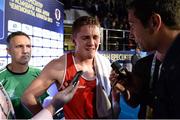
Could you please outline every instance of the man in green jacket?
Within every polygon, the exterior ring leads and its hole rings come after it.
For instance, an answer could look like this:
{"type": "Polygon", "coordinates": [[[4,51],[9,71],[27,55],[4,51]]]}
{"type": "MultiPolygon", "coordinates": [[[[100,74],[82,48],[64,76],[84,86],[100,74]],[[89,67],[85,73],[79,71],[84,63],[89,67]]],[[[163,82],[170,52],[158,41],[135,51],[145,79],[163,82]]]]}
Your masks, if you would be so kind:
{"type": "MultiPolygon", "coordinates": [[[[32,67],[31,68],[28,64],[30,60],[31,56],[31,41],[29,36],[25,33],[18,31],[19,32],[14,32],[10,34],[7,38],[7,51],[8,53],[11,57],[11,63],[9,64],[4,68],[0,70],[0,82],[4,87],[8,94],[12,102],[13,106],[15,110],[16,118],[22,118],[26,119],[31,117],[31,115],[27,110],[22,107],[20,99],[22,95],[25,90],[34,79],[39,75],[40,71],[39,69],[32,67]]],[[[43,97],[43,95],[41,98],[42,101],[43,97]]]]}

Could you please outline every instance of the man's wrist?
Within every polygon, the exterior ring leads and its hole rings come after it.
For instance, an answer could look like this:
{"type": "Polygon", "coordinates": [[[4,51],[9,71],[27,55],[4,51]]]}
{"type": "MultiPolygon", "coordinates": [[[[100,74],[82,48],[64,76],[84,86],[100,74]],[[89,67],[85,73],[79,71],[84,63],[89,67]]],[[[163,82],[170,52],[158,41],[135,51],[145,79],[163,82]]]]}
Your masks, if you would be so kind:
{"type": "Polygon", "coordinates": [[[55,107],[51,104],[49,104],[46,108],[53,116],[56,111],[55,107]]]}
{"type": "Polygon", "coordinates": [[[124,91],[120,92],[125,96],[126,100],[129,100],[130,98],[130,94],[129,90],[125,88],[124,91]]]}
{"type": "Polygon", "coordinates": [[[127,89],[125,87],[124,91],[120,92],[124,95],[128,94],[127,93],[127,89]]]}

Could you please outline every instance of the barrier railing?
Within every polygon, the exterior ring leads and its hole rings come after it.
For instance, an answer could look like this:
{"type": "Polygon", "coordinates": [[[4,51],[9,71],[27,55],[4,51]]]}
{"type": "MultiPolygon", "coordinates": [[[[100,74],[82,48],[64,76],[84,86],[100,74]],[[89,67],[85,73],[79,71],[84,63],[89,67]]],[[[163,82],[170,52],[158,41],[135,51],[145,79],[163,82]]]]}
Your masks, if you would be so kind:
{"type": "MultiPolygon", "coordinates": [[[[99,50],[104,51],[126,51],[132,49],[133,49],[137,46],[136,45],[134,41],[133,38],[129,37],[130,36],[130,32],[127,30],[113,29],[109,29],[101,28],[101,40],[99,48],[99,50]]],[[[74,45],[70,39],[70,37],[72,33],[72,25],[64,25],[64,50],[67,51],[72,50],[74,49],[74,45]]]]}
{"type": "Polygon", "coordinates": [[[135,44],[134,40],[131,39],[134,39],[129,37],[130,33],[128,30],[112,29],[108,29],[102,28],[101,31],[102,36],[101,37],[101,41],[100,50],[109,51],[124,51],[135,48],[136,44],[135,44]]]}

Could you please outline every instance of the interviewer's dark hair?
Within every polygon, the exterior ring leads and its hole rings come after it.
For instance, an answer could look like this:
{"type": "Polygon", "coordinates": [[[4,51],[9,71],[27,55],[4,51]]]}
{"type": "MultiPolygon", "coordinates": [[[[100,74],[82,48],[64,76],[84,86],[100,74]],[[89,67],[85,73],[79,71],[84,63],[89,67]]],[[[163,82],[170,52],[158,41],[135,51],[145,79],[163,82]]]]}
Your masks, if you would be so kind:
{"type": "Polygon", "coordinates": [[[16,31],[18,32],[13,32],[8,36],[6,40],[8,46],[10,42],[13,37],[18,36],[22,36],[20,35],[25,36],[29,39],[31,38],[25,33],[21,31],[16,31]]]}
{"type": "Polygon", "coordinates": [[[156,13],[160,15],[163,22],[166,26],[172,29],[180,29],[180,0],[134,0],[128,4],[128,9],[132,9],[134,10],[134,14],[142,23],[145,27],[148,25],[148,22],[150,18],[153,13],[156,13]]]}

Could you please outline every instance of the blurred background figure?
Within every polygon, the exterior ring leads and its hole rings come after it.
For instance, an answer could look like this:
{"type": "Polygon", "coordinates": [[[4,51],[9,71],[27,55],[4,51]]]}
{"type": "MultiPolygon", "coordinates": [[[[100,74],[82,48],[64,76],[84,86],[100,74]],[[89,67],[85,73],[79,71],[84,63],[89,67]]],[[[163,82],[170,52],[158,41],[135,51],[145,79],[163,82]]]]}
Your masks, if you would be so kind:
{"type": "Polygon", "coordinates": [[[141,57],[141,51],[139,47],[136,47],[135,52],[132,56],[131,58],[132,68],[133,68],[135,64],[141,57]]]}

